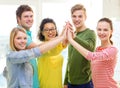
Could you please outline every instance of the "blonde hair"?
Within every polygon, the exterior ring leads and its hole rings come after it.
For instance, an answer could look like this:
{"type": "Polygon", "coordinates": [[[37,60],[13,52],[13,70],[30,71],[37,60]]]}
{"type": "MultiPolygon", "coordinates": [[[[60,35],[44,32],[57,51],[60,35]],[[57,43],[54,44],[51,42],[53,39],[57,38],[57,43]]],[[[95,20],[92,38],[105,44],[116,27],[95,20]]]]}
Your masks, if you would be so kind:
{"type": "Polygon", "coordinates": [[[72,14],[77,10],[83,10],[85,13],[86,16],[86,11],[85,7],[81,4],[77,4],[75,5],[71,8],[71,14],[72,14]]]}
{"type": "Polygon", "coordinates": [[[13,28],[10,34],[10,40],[9,41],[11,50],[16,51],[17,51],[17,50],[14,44],[14,39],[17,34],[19,31],[25,33],[26,34],[25,30],[23,29],[25,28],[16,27],[14,28],[13,28]]]}

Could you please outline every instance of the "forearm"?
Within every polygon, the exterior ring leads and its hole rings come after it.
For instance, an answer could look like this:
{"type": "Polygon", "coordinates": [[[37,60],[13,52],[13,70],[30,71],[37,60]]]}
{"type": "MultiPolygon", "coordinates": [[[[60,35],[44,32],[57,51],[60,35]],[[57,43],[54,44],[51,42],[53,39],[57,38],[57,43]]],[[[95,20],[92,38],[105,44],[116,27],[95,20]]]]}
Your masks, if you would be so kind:
{"type": "Polygon", "coordinates": [[[83,47],[75,41],[72,39],[69,41],[71,43],[73,47],[85,57],[87,56],[89,51],[83,47]]]}
{"type": "Polygon", "coordinates": [[[58,36],[60,37],[57,37],[47,42],[42,43],[39,47],[40,49],[40,51],[42,54],[53,48],[58,44],[63,41],[64,37],[62,36],[58,36]]]}
{"type": "Polygon", "coordinates": [[[94,38],[89,38],[85,40],[77,37],[75,37],[74,40],[79,44],[85,48],[86,48],[91,51],[94,51],[95,47],[96,43],[95,45],[95,41],[94,38]]]}
{"type": "Polygon", "coordinates": [[[27,45],[27,49],[30,49],[36,47],[38,45],[36,43],[32,42],[28,47],[27,45]]]}

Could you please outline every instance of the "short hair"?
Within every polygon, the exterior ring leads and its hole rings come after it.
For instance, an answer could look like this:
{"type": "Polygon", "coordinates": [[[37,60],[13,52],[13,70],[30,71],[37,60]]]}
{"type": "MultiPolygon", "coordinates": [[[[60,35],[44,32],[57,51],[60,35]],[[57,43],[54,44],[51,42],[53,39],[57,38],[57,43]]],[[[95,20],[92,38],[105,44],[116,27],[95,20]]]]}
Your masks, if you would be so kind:
{"type": "MultiPolygon", "coordinates": [[[[44,41],[45,39],[42,33],[44,29],[45,24],[49,23],[53,23],[55,26],[56,31],[57,29],[57,28],[56,24],[53,19],[49,18],[44,18],[41,22],[38,33],[38,35],[37,35],[39,40],[44,41]]],[[[58,32],[56,32],[56,36],[58,36],[58,32]]]]}
{"type": "Polygon", "coordinates": [[[14,39],[18,32],[20,31],[26,34],[25,29],[18,27],[14,27],[16,28],[13,28],[10,34],[10,40],[9,41],[11,50],[16,51],[17,51],[17,50],[14,43],[14,39]]]}
{"type": "Polygon", "coordinates": [[[86,15],[86,8],[81,4],[78,4],[74,5],[71,9],[71,14],[75,13],[74,12],[74,11],[79,10],[83,10],[85,13],[86,15]]]}
{"type": "Polygon", "coordinates": [[[26,11],[30,11],[33,12],[32,8],[28,5],[21,5],[17,8],[16,13],[16,19],[17,17],[21,18],[22,13],[26,11]]]}

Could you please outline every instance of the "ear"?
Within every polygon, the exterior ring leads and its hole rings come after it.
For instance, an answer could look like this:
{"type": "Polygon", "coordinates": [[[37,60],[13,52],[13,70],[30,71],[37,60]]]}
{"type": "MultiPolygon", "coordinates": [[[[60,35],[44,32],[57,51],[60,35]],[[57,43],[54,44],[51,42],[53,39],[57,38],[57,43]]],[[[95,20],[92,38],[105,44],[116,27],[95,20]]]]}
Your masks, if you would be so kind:
{"type": "Polygon", "coordinates": [[[19,25],[20,23],[20,17],[17,17],[17,21],[19,25]]]}
{"type": "Polygon", "coordinates": [[[112,34],[114,29],[112,31],[111,29],[111,34],[112,34]]]}
{"type": "Polygon", "coordinates": [[[41,32],[44,37],[44,31],[41,32]]]}

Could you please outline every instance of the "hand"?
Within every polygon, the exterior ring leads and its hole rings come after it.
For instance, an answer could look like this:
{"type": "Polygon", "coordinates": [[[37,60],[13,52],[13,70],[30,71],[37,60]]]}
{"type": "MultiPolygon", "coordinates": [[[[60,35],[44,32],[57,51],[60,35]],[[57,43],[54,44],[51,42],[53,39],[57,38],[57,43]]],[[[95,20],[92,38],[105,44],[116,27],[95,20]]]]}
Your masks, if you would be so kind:
{"type": "Polygon", "coordinates": [[[69,41],[73,39],[74,38],[74,34],[73,30],[69,29],[67,31],[67,37],[69,41]]]}
{"type": "Polygon", "coordinates": [[[72,25],[69,21],[67,22],[66,23],[67,28],[73,30],[73,26],[72,25]]]}
{"type": "Polygon", "coordinates": [[[64,26],[64,28],[62,32],[61,37],[63,34],[64,40],[62,42],[63,47],[66,47],[68,43],[67,36],[67,26],[64,26]]]}
{"type": "Polygon", "coordinates": [[[64,85],[64,88],[68,88],[68,86],[66,85],[64,85]]]}
{"type": "Polygon", "coordinates": [[[67,38],[67,26],[64,26],[62,31],[60,35],[61,37],[62,35],[62,39],[63,37],[65,41],[67,38]]]}

